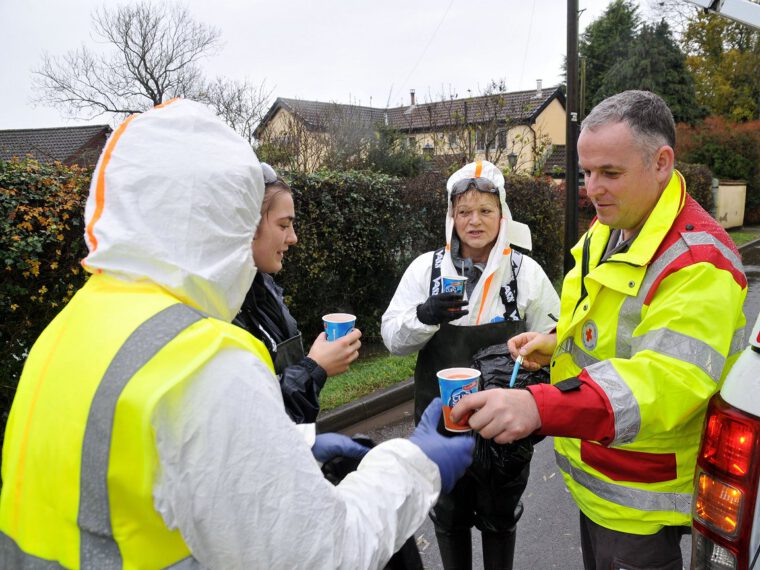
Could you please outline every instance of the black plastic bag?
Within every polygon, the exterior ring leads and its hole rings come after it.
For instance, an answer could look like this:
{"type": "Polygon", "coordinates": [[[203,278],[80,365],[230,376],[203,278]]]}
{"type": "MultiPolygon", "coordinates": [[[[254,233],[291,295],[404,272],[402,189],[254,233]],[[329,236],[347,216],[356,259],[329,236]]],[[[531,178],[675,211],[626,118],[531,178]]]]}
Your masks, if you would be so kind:
{"type": "MultiPolygon", "coordinates": [[[[544,436],[532,436],[506,444],[499,444],[483,438],[477,433],[474,455],[473,466],[476,473],[496,475],[501,475],[507,478],[517,475],[532,458],[534,444],[542,440],[544,436]]],[[[476,352],[473,357],[472,366],[481,372],[479,390],[486,390],[496,388],[508,388],[515,363],[505,343],[487,347],[476,352]]],[[[517,389],[536,384],[549,383],[550,376],[548,371],[542,368],[537,371],[527,371],[521,368],[518,372],[513,388],[517,389]]]]}

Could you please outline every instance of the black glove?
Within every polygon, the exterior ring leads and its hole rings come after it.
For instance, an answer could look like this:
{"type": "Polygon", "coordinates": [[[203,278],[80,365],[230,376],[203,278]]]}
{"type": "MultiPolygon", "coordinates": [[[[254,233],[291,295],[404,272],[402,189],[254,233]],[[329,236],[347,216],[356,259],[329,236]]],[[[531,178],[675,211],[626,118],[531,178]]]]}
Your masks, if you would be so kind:
{"type": "Polygon", "coordinates": [[[468,314],[468,310],[461,309],[468,304],[464,300],[462,294],[452,293],[443,293],[429,297],[424,303],[417,306],[417,316],[420,322],[429,325],[436,325],[454,320],[468,314]]]}

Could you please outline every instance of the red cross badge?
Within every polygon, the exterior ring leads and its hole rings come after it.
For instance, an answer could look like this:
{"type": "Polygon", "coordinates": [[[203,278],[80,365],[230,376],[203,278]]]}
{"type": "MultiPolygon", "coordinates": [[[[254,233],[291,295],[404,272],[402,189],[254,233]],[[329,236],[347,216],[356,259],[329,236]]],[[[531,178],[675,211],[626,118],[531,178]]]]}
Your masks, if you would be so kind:
{"type": "Polygon", "coordinates": [[[596,324],[591,320],[587,320],[582,327],[582,340],[584,348],[588,351],[592,351],[596,348],[598,339],[598,332],[596,324]]]}

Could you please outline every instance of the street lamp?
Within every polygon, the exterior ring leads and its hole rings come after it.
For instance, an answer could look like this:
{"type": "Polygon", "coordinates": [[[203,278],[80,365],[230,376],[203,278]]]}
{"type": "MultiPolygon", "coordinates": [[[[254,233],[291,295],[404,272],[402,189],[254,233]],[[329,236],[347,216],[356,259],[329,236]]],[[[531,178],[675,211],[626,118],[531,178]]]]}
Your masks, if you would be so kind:
{"type": "Polygon", "coordinates": [[[510,171],[513,172],[515,169],[517,162],[518,156],[512,150],[507,156],[508,163],[510,167],[510,171]]]}

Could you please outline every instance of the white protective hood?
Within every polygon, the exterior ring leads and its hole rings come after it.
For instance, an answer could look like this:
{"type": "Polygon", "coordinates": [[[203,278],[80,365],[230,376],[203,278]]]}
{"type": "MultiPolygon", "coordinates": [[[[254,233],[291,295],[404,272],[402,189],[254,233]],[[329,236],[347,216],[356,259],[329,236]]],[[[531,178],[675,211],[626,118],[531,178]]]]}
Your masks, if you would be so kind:
{"type": "Polygon", "coordinates": [[[160,285],[182,301],[215,317],[231,321],[237,313],[255,274],[251,250],[252,237],[259,220],[264,187],[260,164],[250,145],[217,117],[209,107],[189,100],[173,100],[147,112],[129,117],[110,137],[94,172],[85,210],[86,240],[90,253],[82,262],[86,270],[93,273],[103,273],[128,281],[149,281],[160,285]]]}
{"type": "Polygon", "coordinates": [[[468,299],[468,314],[452,324],[473,325],[481,324],[481,307],[493,307],[502,283],[512,278],[504,272],[512,273],[511,264],[503,261],[510,255],[511,244],[531,251],[532,243],[530,230],[527,225],[513,220],[510,209],[507,207],[503,173],[495,165],[487,161],[476,161],[466,165],[451,175],[447,182],[448,208],[446,222],[446,247],[441,269],[443,275],[453,275],[457,273],[451,258],[451,244],[454,228],[453,207],[451,197],[452,188],[455,183],[463,179],[483,177],[488,179],[498,188],[502,215],[499,234],[496,242],[490,253],[484,272],[468,299]]]}

